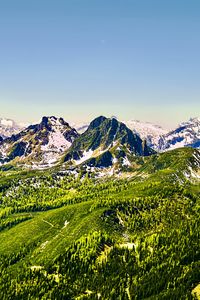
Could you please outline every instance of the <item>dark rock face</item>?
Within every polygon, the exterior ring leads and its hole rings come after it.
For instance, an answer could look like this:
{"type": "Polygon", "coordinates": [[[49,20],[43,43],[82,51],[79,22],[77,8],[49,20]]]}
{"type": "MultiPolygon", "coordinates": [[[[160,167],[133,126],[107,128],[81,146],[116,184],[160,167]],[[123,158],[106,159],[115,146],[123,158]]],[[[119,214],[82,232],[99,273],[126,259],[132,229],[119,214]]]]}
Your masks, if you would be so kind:
{"type": "Polygon", "coordinates": [[[66,130],[63,134],[66,140],[72,143],[79,135],[77,132],[73,127],[72,129],[68,130],[66,130]]]}
{"type": "Polygon", "coordinates": [[[82,156],[82,152],[80,151],[76,151],[68,153],[67,154],[64,159],[64,162],[74,159],[72,160],[79,160],[82,156]]]}
{"type": "Polygon", "coordinates": [[[105,152],[100,156],[96,158],[92,158],[88,160],[85,164],[91,167],[96,167],[101,168],[108,167],[112,166],[112,161],[113,157],[111,153],[108,151],[105,152]]]}
{"type": "Polygon", "coordinates": [[[94,119],[90,124],[88,128],[90,130],[94,129],[98,127],[102,124],[102,122],[106,120],[106,117],[102,116],[98,116],[100,117],[94,119]]]}
{"type": "Polygon", "coordinates": [[[126,152],[123,150],[119,150],[118,152],[117,150],[116,157],[117,159],[126,157],[126,152]]]}
{"type": "Polygon", "coordinates": [[[155,152],[153,149],[152,149],[148,147],[147,142],[148,141],[144,140],[143,145],[143,150],[144,156],[148,156],[156,153],[155,152]]]}
{"type": "Polygon", "coordinates": [[[27,144],[24,142],[18,142],[20,143],[16,143],[12,149],[10,154],[9,155],[8,159],[9,157],[9,161],[10,160],[14,159],[16,157],[20,157],[24,155],[26,147],[27,144]]]}
{"type": "Polygon", "coordinates": [[[200,148],[200,140],[197,141],[193,143],[188,145],[189,147],[196,148],[200,148]]]}
{"type": "Polygon", "coordinates": [[[112,158],[113,160],[112,154],[108,151],[104,153],[103,153],[97,161],[96,166],[97,167],[108,167],[112,166],[112,158]]]}

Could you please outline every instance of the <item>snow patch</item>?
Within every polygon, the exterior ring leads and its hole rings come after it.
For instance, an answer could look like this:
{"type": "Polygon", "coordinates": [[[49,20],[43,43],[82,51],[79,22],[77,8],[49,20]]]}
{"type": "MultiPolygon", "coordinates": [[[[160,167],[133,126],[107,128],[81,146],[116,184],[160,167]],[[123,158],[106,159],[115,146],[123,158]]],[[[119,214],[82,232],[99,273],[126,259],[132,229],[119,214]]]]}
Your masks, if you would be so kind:
{"type": "Polygon", "coordinates": [[[64,223],[63,229],[66,228],[69,223],[66,219],[66,221],[64,223]]]}
{"type": "Polygon", "coordinates": [[[112,161],[113,165],[114,164],[118,162],[118,159],[117,158],[113,158],[112,161]]]}
{"type": "Polygon", "coordinates": [[[94,151],[90,149],[89,151],[85,151],[84,150],[83,155],[79,160],[75,161],[75,164],[78,165],[91,158],[93,154],[94,151]]]}
{"type": "Polygon", "coordinates": [[[127,157],[123,158],[123,166],[131,166],[131,164],[127,157]]]}

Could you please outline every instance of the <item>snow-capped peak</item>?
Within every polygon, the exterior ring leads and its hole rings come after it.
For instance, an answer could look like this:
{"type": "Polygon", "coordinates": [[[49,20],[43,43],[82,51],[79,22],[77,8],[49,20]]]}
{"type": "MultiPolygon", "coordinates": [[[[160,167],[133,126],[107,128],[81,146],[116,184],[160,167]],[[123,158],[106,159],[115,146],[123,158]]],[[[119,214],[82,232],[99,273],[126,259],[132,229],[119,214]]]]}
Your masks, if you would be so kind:
{"type": "Polygon", "coordinates": [[[138,120],[127,120],[129,121],[124,121],[124,122],[129,128],[137,133],[142,137],[140,138],[145,138],[149,135],[155,136],[159,136],[159,135],[167,133],[167,130],[163,128],[159,125],[154,124],[149,122],[142,122],[138,120]]]}
{"type": "Polygon", "coordinates": [[[161,135],[163,135],[167,133],[167,130],[163,128],[159,125],[154,124],[149,122],[142,122],[138,120],[129,120],[123,122],[135,133],[139,135],[142,139],[146,139],[147,140],[147,144],[151,147],[157,143],[161,135]]]}
{"type": "Polygon", "coordinates": [[[193,126],[191,127],[197,126],[198,127],[200,123],[200,118],[198,117],[193,117],[195,118],[190,118],[188,121],[180,123],[179,127],[186,126],[193,126]]]}
{"type": "Polygon", "coordinates": [[[17,158],[18,161],[22,162],[26,162],[37,165],[44,166],[50,166],[58,161],[62,154],[70,147],[72,143],[78,135],[75,129],[70,126],[63,118],[59,118],[53,116],[49,117],[43,117],[40,123],[33,125],[29,126],[18,134],[14,135],[9,138],[5,138],[5,140],[1,141],[0,148],[0,157],[2,157],[1,163],[4,163],[17,158]]]}
{"type": "Polygon", "coordinates": [[[200,148],[200,118],[196,117],[197,118],[191,118],[187,121],[186,122],[182,122],[176,129],[160,137],[159,141],[158,142],[157,149],[160,151],[164,151],[182,147],[186,147],[189,146],[195,148],[200,148]]]}
{"type": "Polygon", "coordinates": [[[17,124],[14,120],[6,118],[0,118],[0,136],[4,138],[5,138],[17,133],[23,129],[23,126],[21,124],[17,124]]]}

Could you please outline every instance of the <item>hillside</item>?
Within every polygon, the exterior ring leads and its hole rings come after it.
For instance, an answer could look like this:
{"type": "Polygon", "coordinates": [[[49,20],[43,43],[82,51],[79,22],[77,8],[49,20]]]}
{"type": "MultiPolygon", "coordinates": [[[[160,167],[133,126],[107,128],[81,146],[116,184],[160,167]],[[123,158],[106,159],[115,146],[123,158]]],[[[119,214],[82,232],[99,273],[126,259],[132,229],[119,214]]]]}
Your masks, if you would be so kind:
{"type": "Polygon", "coordinates": [[[141,158],[137,169],[114,175],[100,178],[93,172],[88,172],[83,167],[82,172],[63,171],[56,167],[43,171],[29,171],[13,168],[9,170],[0,172],[0,191],[1,195],[0,218],[0,299],[7,299],[168,299],[192,299],[198,288],[200,277],[199,248],[200,223],[199,225],[200,189],[199,180],[200,154],[198,150],[187,148],[183,148],[163,153],[141,158]]]}
{"type": "Polygon", "coordinates": [[[7,138],[0,142],[0,162],[5,163],[10,162],[20,164],[28,167],[37,168],[51,167],[53,165],[58,162],[59,158],[61,157],[65,150],[69,148],[76,137],[78,137],[78,134],[75,129],[71,128],[70,125],[61,118],[57,118],[53,116],[51,117],[43,117],[41,122],[39,124],[31,125],[17,134],[11,136],[7,138]]]}
{"type": "Polygon", "coordinates": [[[86,131],[77,138],[67,152],[64,161],[66,162],[70,161],[75,163],[76,165],[80,164],[85,163],[90,166],[99,167],[107,167],[111,166],[116,163],[120,160],[122,164],[130,164],[129,159],[134,156],[147,156],[156,153],[146,145],[137,134],[135,134],[124,124],[120,122],[114,118],[108,118],[101,116],[92,121],[86,131]]]}

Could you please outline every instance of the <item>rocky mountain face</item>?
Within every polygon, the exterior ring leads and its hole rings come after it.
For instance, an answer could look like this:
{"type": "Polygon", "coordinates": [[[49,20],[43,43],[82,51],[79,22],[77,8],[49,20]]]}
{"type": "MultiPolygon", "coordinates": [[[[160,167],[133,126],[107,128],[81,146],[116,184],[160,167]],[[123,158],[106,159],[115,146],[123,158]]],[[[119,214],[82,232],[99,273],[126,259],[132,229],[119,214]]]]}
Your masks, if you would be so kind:
{"type": "Polygon", "coordinates": [[[182,123],[174,130],[168,133],[161,136],[158,140],[157,144],[154,145],[154,149],[156,149],[159,151],[164,151],[171,150],[177,148],[185,147],[200,148],[200,118],[191,118],[189,121],[182,123]]]}
{"type": "Polygon", "coordinates": [[[72,145],[68,150],[65,157],[65,162],[72,161],[77,165],[85,163],[90,166],[101,167],[107,167],[111,166],[120,162],[125,165],[130,165],[130,161],[131,157],[136,156],[147,156],[153,154],[154,152],[146,143],[142,141],[140,137],[136,134],[131,131],[125,124],[120,122],[114,118],[108,118],[101,116],[92,121],[86,131],[76,139],[72,145]]]}
{"type": "Polygon", "coordinates": [[[19,133],[7,138],[0,142],[0,162],[3,163],[8,162],[14,160],[18,162],[22,162],[34,166],[40,165],[43,166],[50,166],[56,162],[57,162],[61,155],[70,147],[73,142],[79,135],[76,130],[70,127],[68,123],[64,121],[64,119],[52,116],[50,117],[43,117],[41,123],[35,125],[31,125],[19,133]]]}
{"type": "Polygon", "coordinates": [[[24,128],[22,125],[18,124],[13,120],[5,118],[0,118],[0,142],[3,139],[19,132],[24,128]]]}
{"type": "Polygon", "coordinates": [[[101,116],[93,120],[89,125],[86,123],[78,129],[83,134],[80,134],[63,119],[52,116],[50,117],[43,117],[39,124],[29,126],[25,129],[20,130],[20,128],[14,121],[6,119],[0,119],[0,128],[4,128],[4,133],[0,138],[0,164],[11,162],[34,168],[39,168],[49,167],[63,161],[71,166],[86,165],[92,167],[108,167],[115,166],[116,168],[122,166],[127,167],[131,167],[136,158],[150,155],[156,152],[163,152],[177,148],[185,147],[200,148],[200,118],[195,118],[191,119],[187,122],[181,124],[174,130],[168,133],[162,127],[149,123],[144,123],[137,121],[127,121],[126,124],[118,121],[115,117],[109,118],[101,116]],[[20,131],[13,134],[10,132],[20,131]]]}
{"type": "MultiPolygon", "coordinates": [[[[123,121],[124,124],[129,128],[136,134],[139,135],[142,140],[146,140],[147,145],[151,148],[157,151],[161,152],[177,148],[189,146],[195,148],[200,148],[200,118],[192,118],[188,121],[180,124],[176,129],[169,132],[168,130],[158,125],[148,122],[142,122],[138,120],[133,120],[123,121]]],[[[77,124],[74,126],[80,134],[86,131],[89,125],[88,123],[83,123],[81,124],[77,124]]]]}

